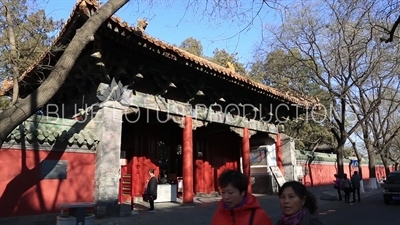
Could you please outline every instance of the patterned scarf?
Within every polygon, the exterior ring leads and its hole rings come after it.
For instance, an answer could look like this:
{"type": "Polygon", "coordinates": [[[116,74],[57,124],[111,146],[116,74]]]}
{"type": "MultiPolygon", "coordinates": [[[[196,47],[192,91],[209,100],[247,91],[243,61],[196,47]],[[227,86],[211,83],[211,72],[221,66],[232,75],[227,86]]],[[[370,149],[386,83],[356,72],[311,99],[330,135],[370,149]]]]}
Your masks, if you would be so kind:
{"type": "Polygon", "coordinates": [[[299,225],[301,220],[303,219],[306,214],[307,211],[306,210],[302,210],[297,213],[290,216],[285,216],[287,215],[282,214],[281,219],[282,225],[299,225]]]}

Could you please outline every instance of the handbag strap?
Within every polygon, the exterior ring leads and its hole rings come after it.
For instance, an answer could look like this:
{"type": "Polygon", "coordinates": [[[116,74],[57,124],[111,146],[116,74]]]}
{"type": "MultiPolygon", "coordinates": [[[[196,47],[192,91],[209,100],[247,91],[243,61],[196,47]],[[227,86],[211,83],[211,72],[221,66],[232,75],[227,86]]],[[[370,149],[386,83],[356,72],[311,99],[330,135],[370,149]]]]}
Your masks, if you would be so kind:
{"type": "Polygon", "coordinates": [[[250,218],[249,225],[253,225],[254,218],[256,209],[254,207],[251,212],[250,218]]]}

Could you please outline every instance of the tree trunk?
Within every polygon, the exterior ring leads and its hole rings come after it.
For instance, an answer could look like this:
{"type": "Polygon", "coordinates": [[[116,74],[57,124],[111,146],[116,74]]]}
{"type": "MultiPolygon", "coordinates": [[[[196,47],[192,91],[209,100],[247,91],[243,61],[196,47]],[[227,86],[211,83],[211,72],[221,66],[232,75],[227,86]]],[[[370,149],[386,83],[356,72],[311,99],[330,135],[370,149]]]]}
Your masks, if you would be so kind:
{"type": "Polygon", "coordinates": [[[358,165],[358,172],[361,178],[363,178],[362,165],[362,158],[358,156],[357,155],[358,165]]]}
{"type": "Polygon", "coordinates": [[[348,139],[351,143],[353,147],[354,151],[358,161],[358,171],[360,178],[361,176],[360,187],[360,192],[363,193],[365,192],[363,179],[362,164],[362,158],[357,148],[356,142],[352,140],[351,137],[348,137],[348,139]]]}
{"type": "Polygon", "coordinates": [[[363,179],[362,162],[362,158],[358,151],[356,149],[355,153],[356,151],[356,155],[358,162],[358,171],[360,178],[361,176],[360,187],[360,191],[361,193],[365,193],[364,183],[363,179]]]}
{"type": "Polygon", "coordinates": [[[130,0],[109,0],[106,4],[98,9],[85,23],[81,28],[77,30],[75,35],[56,64],[49,76],[38,88],[25,98],[20,100],[14,105],[0,113],[0,147],[2,146],[6,138],[12,130],[36,112],[40,108],[42,107],[52,98],[62,85],[68,76],[73,66],[83,50],[90,41],[93,41],[94,35],[100,26],[117,11],[126,4],[130,0]]]}
{"type": "Polygon", "coordinates": [[[388,164],[388,160],[385,156],[385,153],[381,153],[381,155],[380,153],[381,159],[383,163],[385,170],[385,177],[387,177],[390,172],[390,169],[388,164]]]}
{"type": "Polygon", "coordinates": [[[358,172],[361,178],[363,178],[362,173],[362,158],[358,150],[356,143],[349,137],[350,138],[348,138],[352,145],[357,159],[358,161],[358,172]]]}
{"type": "Polygon", "coordinates": [[[369,183],[368,185],[370,189],[376,189],[378,188],[377,184],[376,173],[376,161],[375,163],[376,157],[375,152],[372,145],[368,145],[367,147],[369,163],[369,183]]]}
{"type": "Polygon", "coordinates": [[[372,146],[368,146],[370,147],[367,147],[368,152],[369,166],[369,178],[376,178],[376,165],[375,158],[376,160],[375,151],[371,150],[372,148],[372,146]]]}
{"type": "Polygon", "coordinates": [[[336,153],[337,159],[337,165],[338,175],[342,177],[344,174],[343,156],[344,145],[345,144],[339,144],[338,148],[337,149],[337,155],[336,153]]]}

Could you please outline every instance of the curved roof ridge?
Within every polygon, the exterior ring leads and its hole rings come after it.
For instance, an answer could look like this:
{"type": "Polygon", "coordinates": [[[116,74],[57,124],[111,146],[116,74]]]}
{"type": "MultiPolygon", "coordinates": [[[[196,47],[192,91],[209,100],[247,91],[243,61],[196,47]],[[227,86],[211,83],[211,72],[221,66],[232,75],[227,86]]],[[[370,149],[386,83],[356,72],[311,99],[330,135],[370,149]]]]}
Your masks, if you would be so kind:
{"type": "MultiPolygon", "coordinates": [[[[153,37],[146,33],[144,33],[140,36],[145,40],[162,48],[170,51],[192,62],[215,71],[224,75],[240,81],[260,90],[293,103],[306,107],[313,107],[319,105],[319,101],[318,98],[312,97],[298,96],[293,93],[285,92],[286,93],[281,92],[274,88],[254,81],[249,78],[234,71],[203,58],[190,53],[161,40],[161,39],[153,37]]],[[[96,11],[102,5],[96,0],[79,0],[75,5],[70,16],[63,26],[56,38],[53,41],[49,48],[45,51],[41,55],[19,78],[19,80],[23,80],[40,62],[44,60],[51,50],[61,39],[65,33],[69,24],[70,24],[74,17],[74,15],[80,11],[84,13],[85,15],[90,16],[92,11],[96,11]]],[[[119,16],[113,15],[110,19],[120,27],[130,32],[138,31],[135,27],[129,26],[127,22],[122,21],[119,16]]],[[[3,81],[0,91],[0,96],[12,89],[13,84],[11,78],[3,81]]]]}

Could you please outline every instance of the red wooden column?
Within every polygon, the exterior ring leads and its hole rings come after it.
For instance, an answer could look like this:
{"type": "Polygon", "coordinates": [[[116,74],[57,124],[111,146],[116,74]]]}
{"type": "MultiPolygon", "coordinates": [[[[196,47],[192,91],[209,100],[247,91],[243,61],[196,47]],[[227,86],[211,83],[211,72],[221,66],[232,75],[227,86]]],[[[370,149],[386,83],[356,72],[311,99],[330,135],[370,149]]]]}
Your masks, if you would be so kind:
{"type": "Polygon", "coordinates": [[[283,154],[281,138],[280,134],[278,132],[276,140],[276,155],[277,165],[281,171],[283,175],[284,173],[283,158],[283,154]]]}
{"type": "Polygon", "coordinates": [[[193,187],[193,144],[192,121],[192,117],[190,116],[186,116],[185,119],[185,123],[183,131],[183,186],[183,203],[192,203],[193,201],[194,196],[193,187]]]}
{"type": "Polygon", "coordinates": [[[242,159],[243,171],[245,175],[249,178],[248,193],[252,193],[252,189],[250,171],[250,141],[249,132],[248,128],[243,128],[242,145],[242,159]]]}
{"type": "Polygon", "coordinates": [[[131,199],[132,204],[132,208],[134,208],[134,197],[135,199],[137,189],[135,184],[138,183],[138,180],[136,180],[137,169],[136,168],[137,159],[136,157],[132,157],[132,159],[130,163],[131,169],[131,195],[132,201],[131,199]]]}

